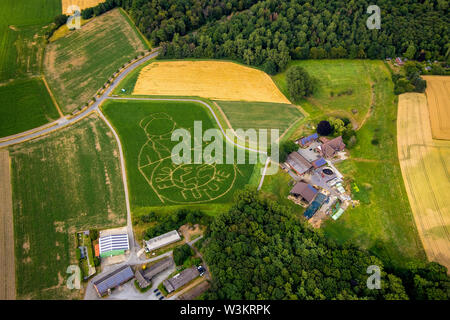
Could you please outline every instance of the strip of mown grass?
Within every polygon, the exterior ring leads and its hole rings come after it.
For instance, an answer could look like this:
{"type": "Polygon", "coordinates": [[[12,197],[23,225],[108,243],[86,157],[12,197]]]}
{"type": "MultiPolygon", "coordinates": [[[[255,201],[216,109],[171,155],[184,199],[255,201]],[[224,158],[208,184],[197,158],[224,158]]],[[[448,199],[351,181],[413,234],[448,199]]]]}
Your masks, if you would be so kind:
{"type": "Polygon", "coordinates": [[[10,148],[12,175],[17,293],[18,299],[55,299],[82,298],[82,291],[66,289],[66,270],[69,265],[78,263],[76,256],[76,232],[93,228],[106,228],[126,224],[126,213],[124,191],[120,172],[117,145],[108,127],[97,116],[93,115],[69,127],[39,139],[30,141],[10,148]]]}
{"type": "Polygon", "coordinates": [[[31,129],[45,124],[48,122],[58,119],[59,115],[43,82],[41,78],[32,78],[30,79],[18,80],[2,86],[0,86],[0,137],[11,135],[31,129]]]}
{"type": "Polygon", "coordinates": [[[116,9],[94,18],[78,30],[71,32],[66,36],[50,43],[46,50],[44,66],[47,80],[64,112],[69,113],[88,102],[113,74],[124,65],[146,50],[147,48],[122,14],[116,9]]]}
{"type": "Polygon", "coordinates": [[[222,109],[234,129],[253,129],[257,130],[262,129],[278,129],[280,136],[294,123],[303,117],[303,114],[293,105],[272,103],[256,102],[243,102],[215,101],[222,109]]]}
{"type": "MultiPolygon", "coordinates": [[[[171,158],[171,150],[179,141],[170,141],[173,130],[183,128],[189,130],[193,136],[194,121],[201,121],[203,130],[215,128],[215,124],[207,110],[198,103],[188,102],[109,100],[102,107],[106,117],[110,120],[120,137],[123,146],[130,192],[130,198],[133,214],[138,214],[155,207],[169,207],[174,208],[191,206],[197,208],[203,207],[207,210],[216,205],[230,203],[235,190],[243,188],[247,183],[253,171],[253,165],[245,164],[235,166],[231,164],[219,164],[215,166],[209,166],[202,164],[194,164],[178,166],[173,165],[171,158]]],[[[205,149],[206,143],[203,143],[201,148],[205,149]]]]}
{"type": "MultiPolygon", "coordinates": [[[[334,68],[332,61],[296,61],[291,64],[302,66],[316,76],[320,75],[319,87],[312,101],[300,101],[301,105],[310,115],[298,129],[291,134],[291,139],[313,132],[311,127],[327,117],[330,113],[345,117],[348,113],[348,107],[343,103],[353,101],[360,115],[368,110],[367,102],[373,89],[373,101],[374,107],[361,129],[357,131],[357,144],[350,150],[350,158],[336,165],[348,181],[356,183],[361,192],[353,192],[353,198],[362,202],[355,208],[350,208],[336,221],[329,219],[323,227],[325,234],[341,243],[347,241],[356,243],[372,252],[394,266],[404,266],[410,259],[425,259],[424,251],[414,221],[404,186],[397,156],[396,133],[396,125],[397,105],[389,72],[382,61],[337,61],[334,68]],[[353,95],[334,99],[327,95],[332,90],[353,88],[353,95]]],[[[282,199],[288,196],[288,188],[281,194],[274,192],[282,178],[266,179],[263,189],[282,199]]],[[[285,92],[285,75],[281,74],[274,77],[281,90],[285,92]]]]}

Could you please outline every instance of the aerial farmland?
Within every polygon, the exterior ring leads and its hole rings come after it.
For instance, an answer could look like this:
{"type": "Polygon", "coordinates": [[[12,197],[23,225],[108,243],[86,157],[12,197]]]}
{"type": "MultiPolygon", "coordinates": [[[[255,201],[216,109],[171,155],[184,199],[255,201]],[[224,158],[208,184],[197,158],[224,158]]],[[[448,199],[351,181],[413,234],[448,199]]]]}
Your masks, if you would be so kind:
{"type": "MultiPolygon", "coordinates": [[[[149,315],[161,310],[169,320],[185,316],[219,317],[237,307],[247,310],[247,300],[252,300],[258,318],[270,308],[270,317],[282,317],[291,307],[298,311],[309,306],[303,300],[355,300],[372,301],[403,300],[450,300],[450,174],[450,58],[448,4],[444,1],[407,1],[368,5],[365,1],[291,1],[251,0],[247,1],[71,0],[1,0],[0,13],[0,300],[109,300],[110,310],[117,310],[117,300],[153,300],[149,315]],[[227,303],[228,308],[214,308],[209,299],[227,303]],[[280,309],[279,300],[293,300],[280,309]]],[[[76,312],[89,315],[82,302],[76,312]]],[[[410,310],[421,303],[404,305],[410,310]]]]}

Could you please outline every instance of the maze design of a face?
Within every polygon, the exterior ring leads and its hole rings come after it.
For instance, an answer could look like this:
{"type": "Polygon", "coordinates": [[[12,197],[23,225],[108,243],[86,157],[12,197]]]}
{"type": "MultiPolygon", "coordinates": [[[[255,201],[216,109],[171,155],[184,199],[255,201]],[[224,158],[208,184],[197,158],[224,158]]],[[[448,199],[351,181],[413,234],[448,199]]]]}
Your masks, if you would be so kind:
{"type": "Polygon", "coordinates": [[[238,171],[236,165],[222,164],[174,164],[171,158],[171,136],[176,127],[176,123],[171,116],[165,113],[154,113],[141,120],[140,126],[145,132],[148,139],[141,149],[138,158],[138,168],[150,186],[158,196],[161,202],[181,203],[198,203],[211,201],[219,198],[223,196],[233,187],[236,177],[238,171]]]}

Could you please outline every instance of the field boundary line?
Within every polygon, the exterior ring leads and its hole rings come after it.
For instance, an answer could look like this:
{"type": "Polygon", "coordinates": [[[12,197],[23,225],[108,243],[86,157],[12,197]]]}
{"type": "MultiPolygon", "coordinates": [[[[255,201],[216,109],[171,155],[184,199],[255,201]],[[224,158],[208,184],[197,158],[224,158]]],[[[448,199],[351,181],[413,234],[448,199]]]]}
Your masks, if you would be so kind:
{"type": "Polygon", "coordinates": [[[94,112],[98,107],[119,84],[126,75],[142,64],[148,61],[158,55],[158,48],[154,48],[154,49],[139,59],[133,62],[128,67],[124,68],[104,91],[100,97],[89,107],[80,112],[70,116],[70,118],[63,118],[46,125],[39,127],[11,136],[0,138],[0,148],[1,148],[20,143],[34,139],[66,127],[84,118],[94,112]]]}
{"type": "Polygon", "coordinates": [[[0,300],[16,300],[15,270],[15,251],[13,212],[13,210],[11,176],[11,159],[10,159],[8,150],[0,150],[0,230],[0,254],[1,258],[0,271],[0,300]]]}
{"type": "Polygon", "coordinates": [[[151,46],[150,42],[136,26],[132,19],[126,11],[121,7],[119,7],[119,11],[125,16],[125,21],[126,19],[128,23],[136,33],[140,39],[144,42],[148,50],[151,50],[152,46],[151,46]]]}
{"type": "Polygon", "coordinates": [[[98,107],[95,111],[106,124],[109,128],[113,134],[116,140],[118,146],[120,159],[121,171],[123,184],[124,188],[126,205],[127,215],[127,223],[128,235],[130,239],[129,244],[130,242],[130,251],[134,250],[135,243],[135,239],[132,226],[131,211],[130,206],[128,186],[124,155],[123,156],[123,151],[120,139],[114,128],[98,107]]]}
{"type": "MultiPolygon", "coordinates": [[[[27,131],[23,132],[13,135],[8,136],[1,138],[0,139],[0,143],[3,143],[12,140],[17,139],[24,136],[32,134],[36,132],[50,128],[58,124],[58,120],[48,123],[39,127],[34,128],[27,131]]],[[[0,147],[1,149],[1,145],[0,147]]]]}
{"type": "Polygon", "coordinates": [[[57,102],[55,97],[54,97],[53,93],[50,88],[46,80],[45,75],[42,75],[41,77],[48,92],[61,118],[65,116],[64,115],[61,110],[57,102]]]}
{"type": "Polygon", "coordinates": [[[149,101],[167,101],[190,102],[195,102],[207,107],[212,114],[222,133],[226,140],[237,147],[246,150],[254,152],[263,154],[267,155],[267,152],[243,146],[235,142],[231,138],[227,136],[216,114],[212,108],[209,104],[201,100],[196,99],[172,98],[154,98],[134,97],[136,98],[128,97],[109,97],[109,96],[105,99],[112,100],[126,100],[149,101]]]}

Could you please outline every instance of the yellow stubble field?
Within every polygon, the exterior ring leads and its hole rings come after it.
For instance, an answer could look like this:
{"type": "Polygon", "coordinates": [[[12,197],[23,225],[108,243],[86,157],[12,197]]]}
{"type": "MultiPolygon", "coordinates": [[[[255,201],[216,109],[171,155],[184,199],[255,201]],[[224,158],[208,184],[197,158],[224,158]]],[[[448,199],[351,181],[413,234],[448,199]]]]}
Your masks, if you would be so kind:
{"type": "Polygon", "coordinates": [[[73,5],[77,6],[82,10],[86,8],[93,7],[100,3],[105,2],[105,0],[62,0],[62,13],[64,14],[68,14],[68,10],[69,6],[73,5]]]}
{"type": "Polygon", "coordinates": [[[220,61],[171,61],[169,62],[154,62],[145,67],[140,73],[134,89],[133,94],[146,95],[198,96],[214,100],[233,101],[245,101],[264,102],[283,103],[290,104],[289,100],[282,94],[272,80],[269,75],[259,70],[230,62],[220,61]]]}
{"type": "Polygon", "coordinates": [[[12,191],[10,179],[10,161],[9,152],[6,150],[0,150],[0,300],[11,300],[15,299],[15,262],[14,247],[13,216],[12,195],[12,191]]]}
{"type": "Polygon", "coordinates": [[[427,83],[426,93],[430,116],[432,135],[434,139],[450,140],[450,76],[423,76],[427,83]]]}
{"type": "Polygon", "coordinates": [[[450,141],[436,140],[432,138],[429,112],[425,95],[416,93],[406,93],[399,96],[399,101],[397,123],[398,133],[397,137],[398,153],[402,174],[417,228],[429,260],[436,261],[444,265],[450,270],[450,179],[449,175],[450,169],[450,141]]]}

